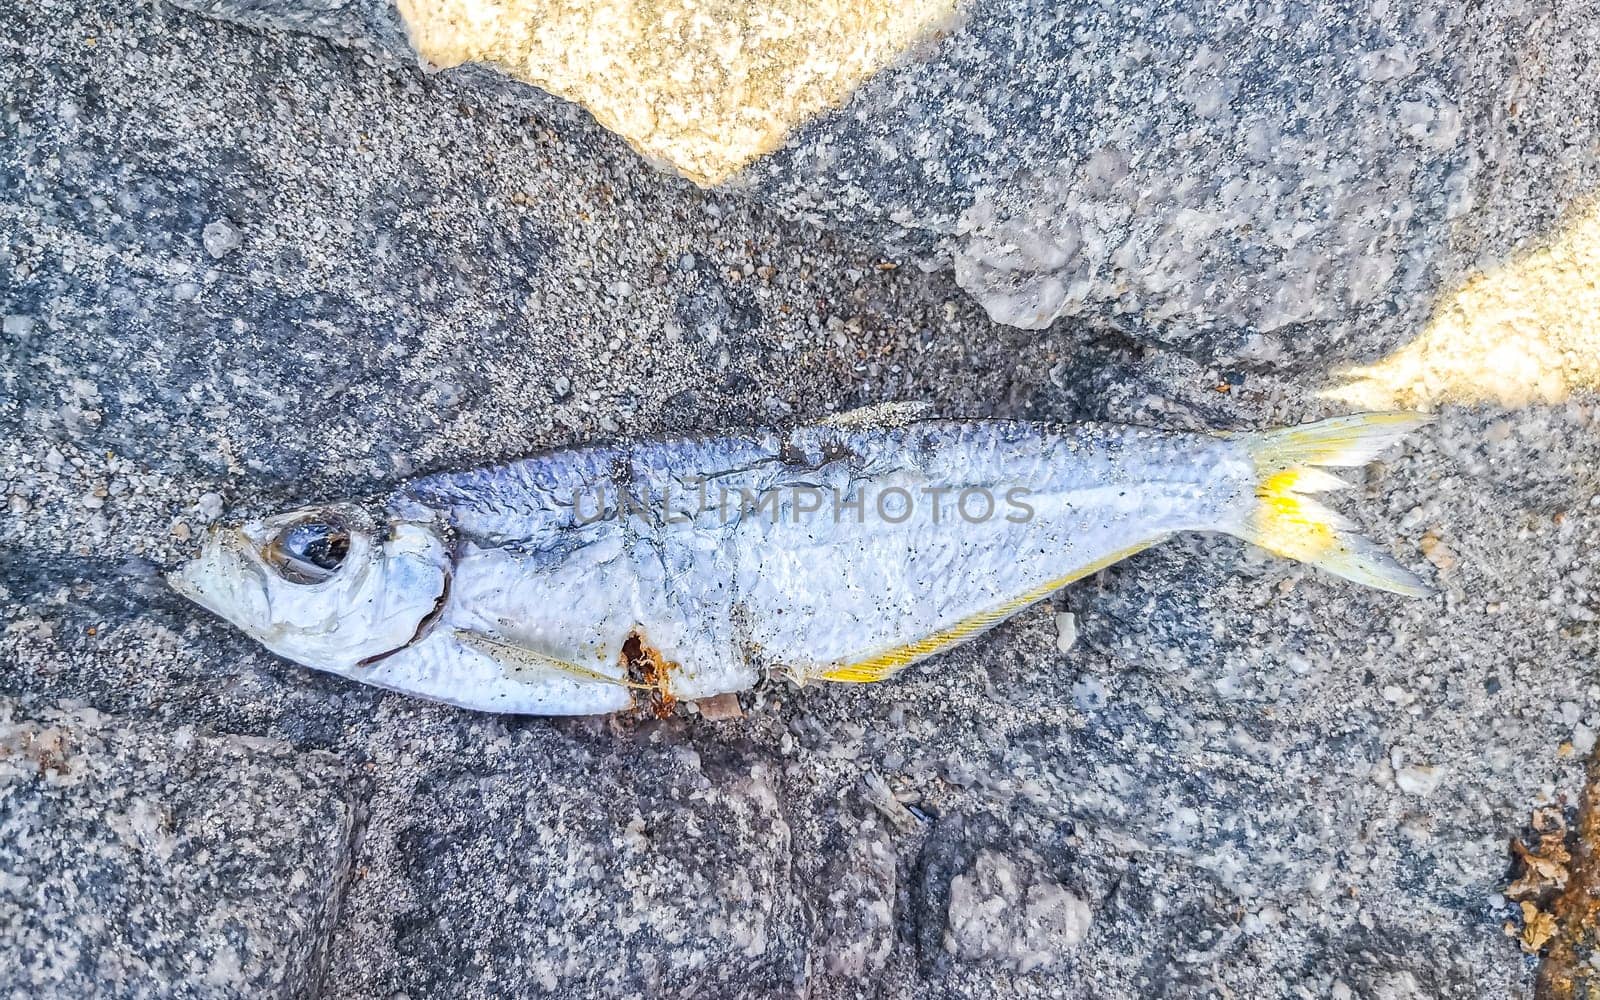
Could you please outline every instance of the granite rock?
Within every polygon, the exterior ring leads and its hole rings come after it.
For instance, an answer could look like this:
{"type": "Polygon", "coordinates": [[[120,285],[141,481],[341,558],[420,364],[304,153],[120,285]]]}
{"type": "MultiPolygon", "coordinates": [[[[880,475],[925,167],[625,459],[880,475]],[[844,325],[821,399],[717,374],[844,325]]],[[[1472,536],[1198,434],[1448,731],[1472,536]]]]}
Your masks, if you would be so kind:
{"type": "Polygon", "coordinates": [[[373,765],[383,776],[371,805],[373,830],[363,847],[363,872],[349,899],[328,988],[335,995],[388,996],[398,992],[435,997],[495,997],[533,992],[546,996],[669,996],[770,997],[803,995],[807,952],[805,922],[793,874],[785,789],[775,761],[684,732],[682,724],[649,725],[638,731],[520,728],[493,736],[481,726],[454,733],[426,724],[433,713],[399,709],[391,732],[406,734],[374,749],[373,765]]]}
{"type": "Polygon", "coordinates": [[[247,26],[308,33],[346,45],[362,47],[396,58],[408,58],[411,51],[405,28],[391,0],[297,0],[293,3],[283,3],[276,0],[185,0],[181,6],[215,17],[224,18],[247,26]]]}
{"type": "MultiPolygon", "coordinates": [[[[1374,355],[1403,345],[1425,321],[1438,295],[1556,226],[1564,210],[1600,188],[1599,134],[1592,117],[1600,86],[1585,67],[1600,35],[1590,4],[1568,0],[1538,7],[1507,0],[1466,7],[1444,0],[1410,5],[1288,0],[1219,4],[1174,0],[1128,5],[1052,3],[1047,0],[978,0],[961,6],[958,22],[861,83],[838,108],[796,122],[785,140],[723,183],[802,218],[953,272],[996,321],[1034,330],[1067,316],[1198,355],[1262,364],[1374,355]]],[[[404,22],[383,0],[336,4],[205,0],[195,8],[252,23],[365,40],[404,60],[404,22]]],[[[692,56],[693,37],[665,35],[657,46],[692,56]]]]}
{"type": "Polygon", "coordinates": [[[205,735],[191,726],[162,732],[87,709],[32,707],[0,699],[0,956],[0,995],[19,998],[74,997],[303,997],[317,994],[327,956],[327,944],[348,869],[356,808],[351,775],[337,759],[325,753],[301,753],[275,742],[205,735]]]}
{"type": "Polygon", "coordinates": [[[920,246],[939,264],[953,262],[957,279],[998,321],[1039,329],[1062,317],[1079,317],[1204,356],[1278,362],[1389,350],[1410,338],[1440,289],[1551,225],[1566,202],[1597,188],[1595,126],[1579,122],[1600,99],[1594,77],[1580,69],[1600,27],[1587,4],[1355,4],[1343,2],[1076,4],[987,0],[966,7],[965,23],[930,53],[871,79],[839,112],[807,125],[744,180],[757,195],[834,225],[920,246]]]}
{"type": "MultiPolygon", "coordinates": [[[[282,956],[327,955],[323,995],[345,997],[676,991],[853,997],[1529,996],[1533,965],[1507,933],[1508,842],[1535,806],[1577,802],[1581,753],[1600,724],[1593,561],[1600,550],[1600,411],[1591,393],[1514,410],[1446,405],[1439,420],[1329,500],[1441,591],[1416,603],[1360,590],[1227,539],[1181,537],[1084,581],[973,643],[881,685],[792,687],[776,680],[744,696],[742,716],[713,724],[688,707],[661,723],[564,722],[469,715],[328,677],[285,663],[166,591],[159,577],[213,521],[329,497],[373,494],[416,472],[464,467],[579,440],[805,420],[858,403],[931,398],[943,414],[1125,421],[1177,428],[1268,426],[1330,414],[1323,373],[1218,363],[1064,320],[1043,336],[993,323],[944,270],[926,273],[868,241],[814,228],[761,201],[699,189],[647,166],[618,139],[550,99],[485,88],[482,74],[425,75],[379,52],[132,3],[108,8],[48,0],[0,22],[0,691],[40,704],[90,704],[139,745],[167,755],[185,728],[209,752],[242,754],[237,794],[271,805],[271,849],[251,858],[268,891],[289,899],[312,803],[363,817],[344,840],[349,887],[296,905],[338,917],[318,945],[275,922],[282,956]],[[1053,920],[1051,934],[979,916],[1031,893],[1053,920]],[[238,247],[213,258],[204,231],[220,219],[238,231],[238,247]],[[295,798],[280,791],[309,771],[329,777],[295,798]],[[1060,649],[1058,613],[1073,614],[1077,641],[1060,649]]],[[[110,843],[97,799],[59,799],[61,823],[110,843]]],[[[119,804],[148,793],[146,771],[113,767],[97,789],[119,804]]],[[[231,886],[201,877],[183,905],[231,907],[231,886]]],[[[1566,132],[1543,125],[1523,136],[1561,164],[1566,132]]],[[[216,804],[213,771],[169,788],[216,804]]],[[[1564,188],[1534,184],[1524,202],[1532,219],[1564,188]]],[[[1331,325],[1329,355],[1364,347],[1331,325]]],[[[45,855],[42,879],[85,862],[45,855]]]]}

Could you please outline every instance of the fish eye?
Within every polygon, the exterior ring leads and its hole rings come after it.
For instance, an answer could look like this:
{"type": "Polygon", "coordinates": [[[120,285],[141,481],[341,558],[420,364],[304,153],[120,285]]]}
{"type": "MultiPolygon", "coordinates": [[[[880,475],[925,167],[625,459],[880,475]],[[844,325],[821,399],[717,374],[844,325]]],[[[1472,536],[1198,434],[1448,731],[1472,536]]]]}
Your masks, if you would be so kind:
{"type": "Polygon", "coordinates": [[[350,535],[341,525],[326,521],[306,521],[289,526],[268,546],[264,554],[277,573],[289,582],[301,584],[316,584],[331,578],[342,566],[350,550],[350,535]]]}

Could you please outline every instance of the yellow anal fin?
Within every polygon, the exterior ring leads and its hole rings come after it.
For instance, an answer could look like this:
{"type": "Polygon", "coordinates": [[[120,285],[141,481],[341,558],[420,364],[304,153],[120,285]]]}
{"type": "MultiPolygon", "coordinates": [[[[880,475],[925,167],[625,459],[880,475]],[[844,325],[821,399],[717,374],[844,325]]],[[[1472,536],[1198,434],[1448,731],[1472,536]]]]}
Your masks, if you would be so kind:
{"type": "Polygon", "coordinates": [[[500,639],[469,631],[457,630],[453,636],[465,646],[493,660],[502,667],[508,679],[519,681],[530,681],[540,673],[559,673],[581,681],[596,682],[638,689],[647,689],[647,685],[638,684],[531,650],[500,639]]]}
{"type": "Polygon", "coordinates": [[[888,679],[913,663],[945,651],[985,631],[1063,587],[1120,561],[1165,539],[1166,535],[1159,535],[1114,552],[1040,585],[994,608],[983,611],[920,639],[870,656],[862,660],[829,669],[814,676],[831,681],[849,683],[868,683],[888,679]]]}

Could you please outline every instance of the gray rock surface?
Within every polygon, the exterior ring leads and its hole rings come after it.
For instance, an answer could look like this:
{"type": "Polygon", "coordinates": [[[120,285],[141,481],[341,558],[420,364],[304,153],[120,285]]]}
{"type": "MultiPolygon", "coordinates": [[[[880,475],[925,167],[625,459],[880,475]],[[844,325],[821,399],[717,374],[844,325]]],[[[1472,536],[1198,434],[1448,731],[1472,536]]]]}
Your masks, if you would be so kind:
{"type": "Polygon", "coordinates": [[[1092,912],[1084,900],[1047,875],[1039,874],[1040,861],[1029,853],[1019,857],[987,849],[977,854],[970,868],[950,881],[946,933],[943,943],[945,950],[968,962],[995,961],[1025,972],[1070,961],[1075,948],[1083,942],[1093,921],[1092,912]]]}
{"type": "Polygon", "coordinates": [[[604,727],[517,728],[497,734],[429,724],[428,715],[396,705],[389,737],[373,748],[373,764],[386,775],[372,803],[372,827],[363,851],[369,874],[353,886],[329,987],[335,995],[506,996],[532,992],[562,996],[803,996],[807,950],[802,891],[794,876],[786,793],[778,760],[757,748],[724,746],[707,731],[672,722],[623,735],[604,727]]]}
{"type": "Polygon", "coordinates": [[[15,997],[301,997],[319,989],[330,933],[350,860],[356,790],[346,766],[328,753],[297,753],[288,745],[257,739],[203,735],[190,725],[165,732],[83,708],[34,710],[0,698],[0,956],[0,995],[15,997]]]}
{"type": "Polygon", "coordinates": [[[1600,186],[1591,110],[1600,104],[1600,82],[1585,68],[1600,32],[1588,3],[1386,4],[1311,2],[1083,4],[981,0],[966,7],[964,25],[932,52],[870,80],[843,109],[800,130],[783,150],[751,169],[745,182],[763,198],[839,226],[920,247],[939,262],[953,261],[957,279],[998,321],[1038,329],[1061,317],[1080,317],[1188,351],[1268,363],[1388,350],[1410,338],[1439,289],[1550,225],[1566,202],[1600,186]]]}
{"type": "MultiPolygon", "coordinates": [[[[350,998],[637,995],[873,997],[1529,997],[1533,965],[1506,933],[1507,842],[1537,803],[1574,801],[1599,721],[1593,562],[1600,549],[1600,412],[1592,395],[1514,411],[1451,407],[1402,451],[1373,467],[1337,504],[1442,591],[1418,603],[1363,591],[1224,539],[1180,538],[1083,582],[983,639],[881,686],[762,687],[736,721],[570,722],[471,715],[324,677],[281,661],[168,593],[157,578],[214,518],[377,490],[418,471],[465,467],[585,438],[811,418],[848,404],[931,398],[945,414],[1120,420],[1174,427],[1257,426],[1325,415],[1322,371],[1246,371],[1062,323],[1043,336],[994,324],[945,273],[922,273],[868,241],[821,232],[749,199],[700,191],[645,166],[620,142],[554,101],[485,90],[477,76],[436,76],[311,37],[238,27],[169,8],[48,1],[0,19],[0,692],[28,699],[22,720],[82,704],[109,715],[96,785],[71,794],[30,773],[21,788],[94,844],[121,844],[105,811],[160,792],[204,812],[260,803],[237,824],[251,835],[190,859],[199,876],[151,903],[171,928],[236,905],[234,873],[274,906],[276,989],[310,995],[316,955],[329,959],[320,995],[350,998]],[[131,757],[180,762],[185,740],[210,763],[171,782],[131,757]],[[214,257],[205,231],[225,220],[239,245],[214,257]],[[1054,611],[1075,615],[1077,642],[1060,651],[1054,611]],[[1034,899],[1037,927],[1005,912],[1034,899]],[[255,842],[240,867],[210,865],[255,842]]],[[[0,871],[63,879],[90,863],[44,841],[0,851],[0,871]]],[[[86,922],[120,904],[115,882],[92,883],[60,911],[86,922]]],[[[37,948],[6,940],[3,969],[30,968],[37,948]]],[[[120,995],[115,979],[86,977],[76,995],[120,995]]],[[[1560,185],[1518,201],[1529,219],[1546,210],[1560,185]]],[[[1330,352],[1365,349],[1330,325],[1330,352]]]]}
{"type": "MultiPolygon", "coordinates": [[[[1375,355],[1408,341],[1441,291],[1551,229],[1566,207],[1600,188],[1600,139],[1592,118],[1600,87],[1590,65],[1600,28],[1586,0],[1533,5],[1510,0],[1466,6],[1444,0],[1415,4],[1312,2],[1062,4],[1044,0],[976,0],[962,5],[959,27],[864,82],[841,108],[815,117],[727,184],[799,217],[953,272],[995,321],[1035,329],[1067,316],[1204,357],[1277,364],[1375,355]]],[[[188,0],[206,13],[364,43],[404,61],[404,26],[388,0],[264,5],[246,0],[188,0]]]]}

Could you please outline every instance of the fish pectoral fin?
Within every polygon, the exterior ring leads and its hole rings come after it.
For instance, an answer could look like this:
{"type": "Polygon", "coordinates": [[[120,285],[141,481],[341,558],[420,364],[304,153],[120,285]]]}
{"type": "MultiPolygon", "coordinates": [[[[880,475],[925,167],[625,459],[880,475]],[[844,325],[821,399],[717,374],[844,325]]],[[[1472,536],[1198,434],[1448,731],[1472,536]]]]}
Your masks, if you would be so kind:
{"type": "Polygon", "coordinates": [[[1076,567],[993,608],[985,610],[919,639],[869,655],[860,660],[832,666],[814,675],[825,680],[847,683],[870,683],[888,679],[913,663],[945,651],[989,629],[1065,586],[1163,541],[1168,535],[1159,534],[1076,567]]]}
{"type": "Polygon", "coordinates": [[[525,679],[517,675],[554,672],[581,681],[596,682],[625,687],[643,689],[647,685],[641,685],[542,653],[500,638],[464,630],[455,630],[454,637],[464,646],[492,659],[504,669],[509,679],[525,679]]]}
{"type": "Polygon", "coordinates": [[[861,429],[877,427],[894,427],[931,417],[935,404],[925,401],[890,401],[865,406],[832,414],[818,421],[817,425],[842,429],[861,429]]]}

